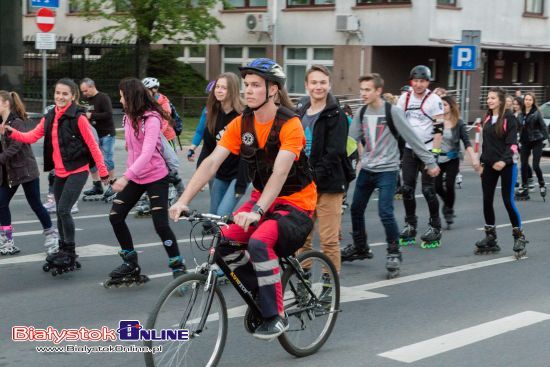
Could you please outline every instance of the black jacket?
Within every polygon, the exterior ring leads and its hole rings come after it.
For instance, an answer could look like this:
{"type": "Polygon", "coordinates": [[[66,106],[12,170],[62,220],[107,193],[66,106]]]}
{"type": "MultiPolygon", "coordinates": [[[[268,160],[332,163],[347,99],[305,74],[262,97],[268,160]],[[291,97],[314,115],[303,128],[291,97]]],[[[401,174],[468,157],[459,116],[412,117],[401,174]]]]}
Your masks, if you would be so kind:
{"type": "MultiPolygon", "coordinates": [[[[327,97],[327,104],[314,125],[311,149],[309,160],[314,172],[314,179],[319,193],[344,193],[347,183],[345,172],[345,160],[347,160],[346,144],[349,127],[347,118],[335,97],[329,93],[327,97]]],[[[311,104],[309,97],[305,97],[297,104],[297,112],[301,119],[311,104]]]]}
{"type": "MultiPolygon", "coordinates": [[[[7,186],[14,186],[29,182],[39,177],[40,175],[36,160],[30,145],[16,141],[5,135],[1,137],[0,168],[0,185],[7,186]],[[6,177],[8,182],[3,182],[6,177]]],[[[24,131],[28,130],[26,125],[19,117],[12,113],[7,119],[6,124],[20,131],[24,131]]]]}
{"type": "Polygon", "coordinates": [[[514,148],[517,152],[517,138],[518,124],[514,115],[509,112],[504,113],[505,131],[501,137],[497,136],[495,127],[491,122],[492,115],[487,115],[484,121],[483,130],[482,154],[480,160],[484,164],[490,166],[499,161],[504,161],[506,165],[510,165],[514,163],[514,148]]]}
{"type": "Polygon", "coordinates": [[[528,114],[522,113],[519,116],[519,120],[521,128],[520,137],[520,142],[524,144],[528,142],[540,141],[541,140],[548,139],[548,130],[541,113],[536,106],[533,106],[528,114]]]}

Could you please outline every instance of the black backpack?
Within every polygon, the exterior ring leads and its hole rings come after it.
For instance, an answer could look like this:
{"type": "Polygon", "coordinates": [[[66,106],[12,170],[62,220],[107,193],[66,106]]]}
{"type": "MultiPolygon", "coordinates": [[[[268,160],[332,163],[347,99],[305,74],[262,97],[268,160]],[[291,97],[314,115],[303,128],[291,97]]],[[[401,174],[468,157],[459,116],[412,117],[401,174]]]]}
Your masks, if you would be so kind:
{"type": "MultiPolygon", "coordinates": [[[[385,106],[385,110],[386,122],[391,132],[394,137],[398,142],[399,152],[400,150],[400,156],[402,156],[404,148],[406,143],[402,137],[399,134],[395,127],[393,119],[391,112],[392,105],[386,101],[384,101],[385,106]]],[[[361,107],[359,112],[360,124],[363,125],[363,120],[364,114],[367,108],[367,104],[361,107]]]]}

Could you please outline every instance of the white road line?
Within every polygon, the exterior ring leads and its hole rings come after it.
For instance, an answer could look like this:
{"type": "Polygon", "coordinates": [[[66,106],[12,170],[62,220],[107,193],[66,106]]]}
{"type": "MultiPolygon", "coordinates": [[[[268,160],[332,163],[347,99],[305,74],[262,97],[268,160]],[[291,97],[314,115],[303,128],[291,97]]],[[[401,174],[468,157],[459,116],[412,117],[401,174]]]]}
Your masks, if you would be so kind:
{"type": "MultiPolygon", "coordinates": [[[[550,221],[550,217],[543,217],[545,218],[540,218],[529,220],[522,221],[522,224],[535,223],[537,222],[550,221]]],[[[496,225],[496,228],[510,227],[512,225],[508,223],[509,224],[504,224],[496,225]]],[[[483,226],[479,228],[475,228],[478,230],[484,230],[483,226]]]]}
{"type": "MultiPolygon", "coordinates": [[[[96,214],[96,215],[76,216],[73,217],[74,220],[80,219],[99,218],[104,217],[108,217],[109,214],[96,214]]],[[[16,221],[12,222],[12,225],[23,224],[39,223],[39,220],[23,220],[21,221],[16,221]]],[[[51,215],[53,221],[56,217],[52,212],[51,215]]],[[[132,211],[131,213],[128,214],[132,214],[132,211]]]]}
{"type": "MultiPolygon", "coordinates": [[[[474,263],[473,263],[432,271],[401,277],[393,279],[364,284],[352,287],[355,290],[359,290],[366,291],[389,286],[411,282],[455,273],[472,270],[494,265],[517,261],[514,257],[510,256],[495,259],[474,263]]],[[[522,259],[528,258],[526,257],[522,259]]]]}
{"type": "Polygon", "coordinates": [[[548,314],[532,311],[526,311],[520,313],[468,328],[400,348],[379,354],[379,356],[406,363],[411,363],[484,340],[502,334],[535,324],[543,321],[550,320],[550,314],[548,314]]]}
{"type": "MultiPolygon", "coordinates": [[[[32,235],[43,234],[43,230],[39,230],[37,231],[33,231],[15,232],[14,230],[13,235],[15,237],[29,236],[32,235]]],[[[79,228],[75,228],[76,231],[81,231],[84,229],[79,228]]]]}

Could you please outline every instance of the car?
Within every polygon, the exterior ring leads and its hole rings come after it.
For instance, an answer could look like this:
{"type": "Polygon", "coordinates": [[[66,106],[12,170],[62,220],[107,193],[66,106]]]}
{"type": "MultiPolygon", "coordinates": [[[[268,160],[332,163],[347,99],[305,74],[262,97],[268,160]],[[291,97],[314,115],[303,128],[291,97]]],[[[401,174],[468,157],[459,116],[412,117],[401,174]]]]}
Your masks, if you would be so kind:
{"type": "MultiPolygon", "coordinates": [[[[550,124],[550,101],[547,102],[540,106],[540,110],[543,116],[544,121],[547,127],[548,128],[550,124]]],[[[546,140],[543,149],[543,154],[550,154],[550,141],[546,140]]]]}

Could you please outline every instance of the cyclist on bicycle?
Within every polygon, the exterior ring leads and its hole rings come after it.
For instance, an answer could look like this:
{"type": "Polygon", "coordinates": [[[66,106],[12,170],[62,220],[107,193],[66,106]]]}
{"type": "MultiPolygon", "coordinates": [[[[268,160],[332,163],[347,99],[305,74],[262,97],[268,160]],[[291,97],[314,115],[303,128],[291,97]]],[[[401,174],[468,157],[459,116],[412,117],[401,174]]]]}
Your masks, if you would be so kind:
{"type": "Polygon", "coordinates": [[[223,241],[218,249],[220,254],[247,288],[257,293],[264,323],[255,330],[254,336],[261,339],[270,339],[278,336],[288,329],[288,321],[284,313],[281,279],[278,257],[290,254],[302,246],[313,227],[311,217],[315,207],[317,194],[311,171],[304,149],[306,138],[299,118],[290,110],[293,106],[284,87],[286,77],[280,65],[267,58],[259,58],[240,68],[245,87],[245,96],[248,107],[226,127],[226,131],[211,155],[202,162],[180,198],[170,209],[170,217],[176,221],[181,213],[190,211],[188,206],[192,199],[215,174],[219,167],[231,153],[239,155],[248,162],[249,172],[254,188],[249,200],[234,213],[234,224],[222,230],[223,241]]]}

